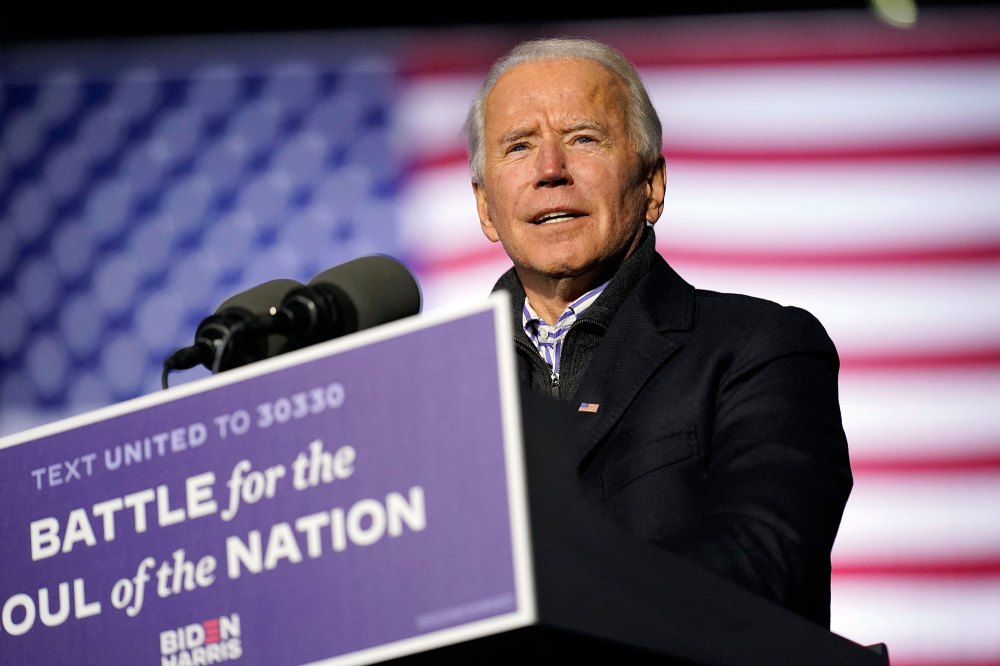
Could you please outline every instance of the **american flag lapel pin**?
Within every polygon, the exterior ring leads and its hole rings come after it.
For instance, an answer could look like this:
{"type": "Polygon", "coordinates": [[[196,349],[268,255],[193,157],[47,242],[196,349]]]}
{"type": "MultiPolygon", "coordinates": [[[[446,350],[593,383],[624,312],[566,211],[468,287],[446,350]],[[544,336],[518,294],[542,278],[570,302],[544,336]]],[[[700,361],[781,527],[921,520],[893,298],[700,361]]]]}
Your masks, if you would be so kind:
{"type": "Polygon", "coordinates": [[[600,406],[598,403],[592,403],[584,402],[579,405],[578,412],[597,413],[600,406]]]}

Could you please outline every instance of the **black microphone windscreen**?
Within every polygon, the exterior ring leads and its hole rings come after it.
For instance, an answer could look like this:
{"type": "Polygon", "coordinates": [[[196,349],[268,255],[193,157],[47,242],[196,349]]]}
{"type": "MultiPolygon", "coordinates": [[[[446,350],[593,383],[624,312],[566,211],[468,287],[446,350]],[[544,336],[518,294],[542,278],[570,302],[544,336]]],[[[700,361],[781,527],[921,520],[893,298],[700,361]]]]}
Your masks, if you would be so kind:
{"type": "MultiPolygon", "coordinates": [[[[219,305],[214,315],[203,321],[197,333],[197,337],[205,337],[221,341],[227,338],[227,333],[238,330],[237,326],[253,324],[274,315],[281,307],[284,299],[292,290],[303,287],[302,283],[291,279],[273,279],[232,296],[219,305]]],[[[260,336],[248,333],[249,340],[244,338],[239,345],[231,339],[232,348],[220,350],[226,356],[215,360],[214,364],[221,368],[233,367],[254,361],[275,356],[282,352],[286,342],[283,336],[271,333],[260,336]]]]}
{"type": "Polygon", "coordinates": [[[402,263],[385,255],[370,255],[346,262],[318,274],[309,282],[310,286],[322,285],[335,287],[347,297],[356,310],[358,331],[420,313],[421,305],[420,288],[415,278],[402,263]]]}
{"type": "Polygon", "coordinates": [[[279,354],[286,343],[282,336],[270,334],[254,338],[250,346],[242,350],[233,336],[258,321],[275,314],[289,292],[304,285],[289,279],[276,279],[254,287],[231,297],[218,306],[215,313],[202,320],[197,329],[194,344],[177,350],[164,360],[162,380],[163,389],[168,387],[167,377],[171,371],[189,369],[200,363],[215,372],[279,354]]]}
{"type": "Polygon", "coordinates": [[[222,314],[229,311],[235,311],[255,315],[263,315],[276,312],[285,297],[290,291],[303,285],[297,281],[290,279],[274,279],[251,288],[235,295],[220,304],[216,310],[216,314],[222,314]]]}

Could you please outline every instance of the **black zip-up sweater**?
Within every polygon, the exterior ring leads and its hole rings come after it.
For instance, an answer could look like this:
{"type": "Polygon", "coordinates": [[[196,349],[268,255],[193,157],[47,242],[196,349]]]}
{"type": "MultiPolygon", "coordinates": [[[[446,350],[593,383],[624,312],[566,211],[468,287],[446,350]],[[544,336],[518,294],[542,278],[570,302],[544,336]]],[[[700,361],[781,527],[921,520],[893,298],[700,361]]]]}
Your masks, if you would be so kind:
{"type": "Polygon", "coordinates": [[[525,292],[513,268],[504,273],[494,286],[493,291],[507,290],[511,297],[513,332],[520,385],[568,401],[574,395],[588,366],[594,350],[601,340],[613,316],[626,297],[652,265],[652,259],[656,255],[655,236],[651,227],[647,227],[643,238],[635,250],[623,263],[599,297],[578,317],[564,339],[560,359],[559,381],[553,381],[551,369],[523,330],[522,313],[525,292]]]}

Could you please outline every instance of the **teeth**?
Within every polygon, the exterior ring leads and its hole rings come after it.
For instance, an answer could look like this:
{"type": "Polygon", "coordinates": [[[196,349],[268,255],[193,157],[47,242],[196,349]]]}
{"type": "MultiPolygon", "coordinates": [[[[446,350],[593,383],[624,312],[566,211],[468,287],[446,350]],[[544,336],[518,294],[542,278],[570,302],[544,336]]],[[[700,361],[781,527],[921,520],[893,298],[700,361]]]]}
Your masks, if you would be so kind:
{"type": "Polygon", "coordinates": [[[535,220],[535,224],[544,224],[564,219],[569,219],[575,216],[571,214],[566,212],[561,212],[559,213],[552,213],[544,216],[535,220]]]}

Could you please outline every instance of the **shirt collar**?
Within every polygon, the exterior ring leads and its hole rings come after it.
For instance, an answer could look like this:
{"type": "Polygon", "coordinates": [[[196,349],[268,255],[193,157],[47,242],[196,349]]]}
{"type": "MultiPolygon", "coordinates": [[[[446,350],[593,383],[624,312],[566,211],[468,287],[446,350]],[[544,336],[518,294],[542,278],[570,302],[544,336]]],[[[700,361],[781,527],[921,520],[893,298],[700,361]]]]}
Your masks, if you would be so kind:
{"type": "Polygon", "coordinates": [[[522,325],[530,338],[534,338],[534,334],[538,326],[559,329],[570,326],[575,319],[597,299],[607,286],[608,281],[587,292],[571,303],[567,307],[554,324],[550,326],[532,308],[526,296],[524,300],[522,311],[522,325]]]}

